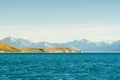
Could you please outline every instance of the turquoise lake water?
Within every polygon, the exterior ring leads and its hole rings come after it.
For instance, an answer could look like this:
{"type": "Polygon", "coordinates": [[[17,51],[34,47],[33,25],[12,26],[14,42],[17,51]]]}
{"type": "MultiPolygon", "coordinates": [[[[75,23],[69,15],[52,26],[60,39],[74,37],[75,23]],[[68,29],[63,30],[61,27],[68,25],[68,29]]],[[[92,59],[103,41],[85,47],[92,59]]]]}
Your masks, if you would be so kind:
{"type": "Polygon", "coordinates": [[[103,54],[97,54],[93,53],[95,54],[0,54],[0,80],[120,80],[120,54],[114,54],[116,53],[110,54],[111,53],[103,54]]]}

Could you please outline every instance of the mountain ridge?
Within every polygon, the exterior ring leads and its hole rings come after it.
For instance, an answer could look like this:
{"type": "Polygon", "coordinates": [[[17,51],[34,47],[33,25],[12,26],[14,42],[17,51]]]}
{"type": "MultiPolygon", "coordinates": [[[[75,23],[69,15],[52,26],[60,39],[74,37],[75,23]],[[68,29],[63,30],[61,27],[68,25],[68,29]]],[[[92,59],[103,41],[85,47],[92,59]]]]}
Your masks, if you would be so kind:
{"type": "Polygon", "coordinates": [[[64,43],[57,43],[43,42],[39,42],[35,43],[31,41],[24,39],[20,38],[8,37],[1,40],[2,41],[12,45],[16,47],[31,48],[39,48],[52,47],[61,46],[65,47],[72,48],[80,50],[87,52],[95,51],[99,52],[104,51],[109,51],[107,52],[112,51],[116,52],[114,51],[120,51],[120,46],[119,48],[120,44],[120,40],[115,41],[110,43],[105,41],[97,42],[92,42],[86,39],[78,40],[71,41],[64,43]]]}

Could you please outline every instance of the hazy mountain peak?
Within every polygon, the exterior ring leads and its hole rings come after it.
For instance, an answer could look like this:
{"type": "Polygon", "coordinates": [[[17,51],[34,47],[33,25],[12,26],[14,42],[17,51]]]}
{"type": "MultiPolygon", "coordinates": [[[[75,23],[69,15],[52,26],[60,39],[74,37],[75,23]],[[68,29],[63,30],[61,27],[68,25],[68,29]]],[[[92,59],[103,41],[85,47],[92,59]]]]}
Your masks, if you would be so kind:
{"type": "Polygon", "coordinates": [[[17,39],[11,36],[8,37],[4,38],[3,41],[8,42],[15,42],[16,40],[17,39]]]}

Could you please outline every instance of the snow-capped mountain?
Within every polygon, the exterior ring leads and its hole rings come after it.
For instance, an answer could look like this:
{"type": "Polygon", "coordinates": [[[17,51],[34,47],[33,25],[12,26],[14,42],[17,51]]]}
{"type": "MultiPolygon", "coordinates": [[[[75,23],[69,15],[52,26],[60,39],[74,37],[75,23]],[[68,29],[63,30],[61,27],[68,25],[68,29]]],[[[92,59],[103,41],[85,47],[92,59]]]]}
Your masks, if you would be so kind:
{"type": "Polygon", "coordinates": [[[18,39],[10,36],[10,37],[5,38],[0,41],[2,41],[6,43],[10,44],[16,47],[30,47],[30,45],[34,44],[30,41],[25,39],[18,38],[18,39]]]}
{"type": "Polygon", "coordinates": [[[112,51],[119,51],[120,53],[120,40],[112,42],[113,43],[109,43],[102,41],[103,42],[99,42],[95,43],[97,42],[92,42],[88,40],[84,39],[80,40],[76,40],[65,43],[57,43],[43,42],[39,42],[35,43],[25,39],[10,37],[8,37],[1,40],[2,41],[6,43],[10,44],[16,47],[20,47],[35,48],[43,48],[53,46],[58,46],[72,48],[78,49],[84,51],[92,52],[97,51],[97,52],[112,51]]]}

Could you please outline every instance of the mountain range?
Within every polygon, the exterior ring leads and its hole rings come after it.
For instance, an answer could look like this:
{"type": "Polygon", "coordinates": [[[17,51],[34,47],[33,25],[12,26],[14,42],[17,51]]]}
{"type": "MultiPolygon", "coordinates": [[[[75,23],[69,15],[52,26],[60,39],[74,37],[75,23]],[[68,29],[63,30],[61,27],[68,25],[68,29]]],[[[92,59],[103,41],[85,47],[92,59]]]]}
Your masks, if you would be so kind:
{"type": "Polygon", "coordinates": [[[19,38],[10,37],[6,37],[6,38],[0,40],[6,43],[14,46],[17,47],[22,48],[20,47],[25,48],[39,48],[54,47],[58,47],[56,46],[63,47],[72,48],[76,49],[81,50],[84,52],[120,52],[120,40],[115,41],[111,43],[105,42],[106,41],[96,42],[92,42],[86,39],[78,40],[76,40],[64,43],[57,43],[43,42],[38,42],[36,43],[25,39],[19,38]]]}

